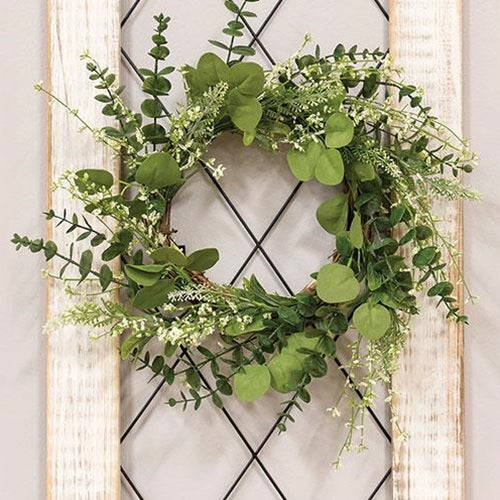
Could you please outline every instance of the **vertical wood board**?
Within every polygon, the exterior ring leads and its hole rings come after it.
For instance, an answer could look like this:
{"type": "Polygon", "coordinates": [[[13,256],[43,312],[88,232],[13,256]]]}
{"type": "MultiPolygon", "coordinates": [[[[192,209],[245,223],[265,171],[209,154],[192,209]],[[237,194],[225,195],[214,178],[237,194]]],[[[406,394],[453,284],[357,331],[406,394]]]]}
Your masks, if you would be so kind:
{"type": "MultiPolygon", "coordinates": [[[[394,426],[393,474],[394,500],[460,500],[464,498],[463,349],[463,335],[462,326],[446,320],[443,307],[436,308],[436,299],[427,299],[423,293],[418,299],[421,306],[421,314],[413,319],[410,336],[400,361],[400,368],[393,380],[398,395],[394,400],[400,428],[409,434],[408,440],[402,440],[394,426]]],[[[390,0],[390,49],[396,63],[403,67],[405,81],[422,86],[425,90],[425,103],[433,106],[433,113],[460,135],[462,126],[462,63],[461,40],[461,0],[390,0]]],[[[442,230],[450,239],[457,242],[457,250],[462,249],[462,211],[460,203],[435,201],[434,210],[443,221],[442,230]]],[[[455,283],[460,282],[456,273],[452,277],[455,283]]],[[[461,300],[461,287],[459,283],[457,289],[461,300]]]]}
{"type": "MultiPolygon", "coordinates": [[[[113,500],[119,498],[119,390],[118,353],[116,339],[106,339],[91,343],[87,328],[62,327],[49,334],[47,344],[47,496],[48,500],[99,499],[113,500]]],[[[49,89],[74,109],[79,109],[82,116],[93,126],[101,126],[106,123],[100,112],[100,105],[92,98],[95,91],[79,54],[86,50],[117,74],[119,66],[119,0],[49,0],[47,6],[48,13],[49,89]]],[[[118,166],[108,150],[97,144],[89,132],[78,132],[79,124],[73,115],[55,103],[51,103],[48,114],[48,205],[60,214],[67,207],[69,216],[82,209],[64,190],[51,191],[51,183],[68,169],[89,168],[105,168],[117,174],[118,166]]],[[[65,296],[63,283],[53,280],[49,283],[47,313],[49,322],[73,304],[76,299],[65,296]]],[[[60,228],[56,230],[50,222],[47,233],[64,252],[76,237],[74,232],[67,234],[60,228]]]]}

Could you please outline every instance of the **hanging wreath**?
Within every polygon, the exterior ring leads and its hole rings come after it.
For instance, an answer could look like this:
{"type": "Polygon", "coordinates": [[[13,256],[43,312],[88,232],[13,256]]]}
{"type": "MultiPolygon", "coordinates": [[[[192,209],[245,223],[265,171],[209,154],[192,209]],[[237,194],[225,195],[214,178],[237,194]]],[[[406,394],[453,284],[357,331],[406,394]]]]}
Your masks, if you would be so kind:
{"type": "MultiPolygon", "coordinates": [[[[140,113],[131,110],[123,101],[116,77],[89,55],[82,55],[105,115],[115,118],[119,126],[93,129],[78,114],[39,84],[35,87],[68,108],[97,139],[111,147],[120,156],[125,174],[121,180],[100,168],[67,172],[55,185],[83,203],[82,214],[47,212],[47,218],[78,235],[68,248],[60,250],[54,242],[14,235],[14,245],[44,252],[46,259],[59,258],[63,266],[45,273],[52,279],[64,279],[69,294],[84,294],[81,284],[99,282],[101,291],[63,313],[50,327],[82,323],[102,335],[125,335],[120,354],[171,384],[180,377],[189,387],[168,401],[171,406],[193,404],[196,409],[208,398],[219,408],[233,392],[240,401],[252,402],[271,390],[286,394],[290,409],[282,413],[279,428],[284,431],[292,409],[311,399],[307,387],[314,378],[327,376],[338,338],[352,329],[351,358],[341,367],[349,373],[343,394],[351,399],[346,449],[363,446],[362,435],[356,446],[352,438],[357,423],[375,397],[374,386],[380,380],[388,386],[407,333],[408,318],[419,313],[415,293],[423,290],[445,308],[451,320],[465,322],[449,278],[449,262],[459,271],[453,242],[443,237],[429,197],[476,199],[478,195],[460,182],[460,172],[471,172],[476,160],[464,141],[438,121],[423,102],[421,89],[399,81],[390,57],[383,52],[337,46],[332,54],[305,53],[304,47],[290,58],[266,71],[256,62],[244,62],[234,57],[254,55],[253,49],[235,43],[250,13],[230,0],[225,5],[235,15],[224,30],[231,42],[210,41],[228,54],[225,60],[213,53],[202,54],[195,67],[182,67],[186,92],[186,104],[170,115],[160,99],[169,94],[171,66],[162,65],[169,55],[165,34],[170,18],[158,14],[150,55],[155,63],[152,69],[140,69],[145,94],[140,113]],[[312,282],[291,298],[267,292],[253,275],[239,287],[213,283],[206,272],[220,260],[216,245],[185,254],[170,221],[170,207],[178,191],[190,189],[189,180],[201,170],[218,179],[225,169],[208,155],[214,138],[228,133],[241,135],[244,147],[254,143],[273,154],[285,149],[291,173],[301,182],[316,182],[332,187],[331,195],[316,207],[316,221],[332,238],[332,248],[325,250],[325,264],[318,270],[311,270],[312,282]],[[200,369],[207,365],[211,368],[213,386],[200,376],[200,369]],[[124,291],[127,299],[117,304],[109,294],[117,289],[124,291]],[[123,272],[116,272],[106,263],[119,257],[123,272]],[[71,266],[78,271],[77,277],[66,275],[71,266]]],[[[328,410],[337,415],[338,402],[328,410]]]]}

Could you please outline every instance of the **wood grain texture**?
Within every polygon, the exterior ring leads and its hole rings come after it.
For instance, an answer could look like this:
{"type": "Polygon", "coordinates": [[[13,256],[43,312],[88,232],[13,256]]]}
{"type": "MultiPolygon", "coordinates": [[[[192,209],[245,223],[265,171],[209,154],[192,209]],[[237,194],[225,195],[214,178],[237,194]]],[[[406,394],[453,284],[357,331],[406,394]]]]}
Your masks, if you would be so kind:
{"type": "MultiPolygon", "coordinates": [[[[395,500],[459,500],[464,498],[463,376],[463,332],[461,326],[446,320],[442,308],[436,309],[436,302],[420,296],[421,313],[412,323],[411,333],[400,362],[400,369],[394,377],[394,385],[399,394],[395,402],[401,428],[410,434],[408,440],[401,440],[395,427],[393,462],[395,500]]],[[[390,0],[390,48],[396,62],[404,68],[406,81],[420,85],[425,89],[427,103],[433,107],[434,114],[461,134],[462,111],[461,0],[390,0]]],[[[462,205],[435,201],[434,208],[443,220],[442,229],[456,244],[460,251],[462,244],[462,205]]]]}
{"type": "MultiPolygon", "coordinates": [[[[49,334],[47,358],[47,499],[52,500],[113,500],[119,498],[119,360],[116,340],[89,341],[89,331],[83,328],[66,327],[49,334]]],[[[89,123],[98,126],[104,124],[99,105],[93,98],[94,90],[79,55],[87,48],[96,59],[110,66],[111,71],[117,72],[119,63],[119,0],[48,0],[49,64],[49,86],[52,92],[74,108],[79,109],[89,123]]],[[[118,166],[107,149],[96,144],[91,133],[78,133],[78,123],[72,115],[54,103],[49,108],[48,205],[60,214],[65,207],[71,213],[79,210],[77,204],[62,190],[51,192],[50,183],[68,169],[85,167],[106,168],[117,173],[118,166]]],[[[48,320],[54,318],[73,303],[64,293],[64,286],[59,282],[51,282],[48,291],[48,320]]],[[[61,249],[67,246],[76,236],[49,226],[48,233],[61,249]]]]}

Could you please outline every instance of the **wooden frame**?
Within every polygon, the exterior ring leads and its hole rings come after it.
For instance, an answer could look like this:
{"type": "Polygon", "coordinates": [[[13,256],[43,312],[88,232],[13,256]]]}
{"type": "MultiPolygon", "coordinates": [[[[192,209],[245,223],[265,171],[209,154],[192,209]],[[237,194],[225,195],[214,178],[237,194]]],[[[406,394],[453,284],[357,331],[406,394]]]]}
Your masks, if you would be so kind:
{"type": "MultiPolygon", "coordinates": [[[[92,499],[112,500],[120,497],[119,396],[119,361],[116,338],[94,343],[89,342],[88,330],[68,328],[49,334],[47,346],[47,496],[48,500],[92,499]]],[[[118,72],[120,60],[120,45],[119,0],[48,0],[49,60],[49,85],[53,93],[60,96],[74,108],[84,109],[86,118],[91,124],[104,125],[99,105],[93,98],[93,86],[81,84],[87,80],[87,72],[79,56],[86,48],[99,60],[108,61],[111,71],[118,72]]],[[[78,133],[74,117],[60,106],[49,106],[48,121],[49,137],[48,158],[48,202],[55,209],[63,206],[76,211],[77,205],[62,192],[50,190],[51,181],[56,179],[70,167],[105,167],[118,173],[118,166],[106,148],[97,144],[90,133],[78,133]]],[[[50,283],[48,291],[48,319],[70,306],[60,283],[50,283]]],[[[65,235],[58,231],[53,234],[49,225],[49,236],[61,246],[73,238],[72,233],[65,235]]]]}
{"type": "MultiPolygon", "coordinates": [[[[399,426],[410,435],[406,441],[398,438],[398,429],[394,427],[394,450],[393,454],[394,500],[459,500],[464,498],[463,345],[462,325],[445,320],[442,310],[436,308],[435,303],[423,295],[419,298],[422,313],[413,321],[410,335],[394,380],[395,389],[400,394],[395,400],[396,411],[399,415],[399,426]]],[[[462,83],[461,0],[390,0],[390,48],[395,61],[403,67],[408,81],[421,85],[425,90],[427,103],[432,106],[437,116],[459,133],[462,127],[462,83]]],[[[452,241],[457,241],[457,251],[462,248],[462,211],[460,203],[436,202],[433,209],[444,219],[443,230],[452,241]]],[[[454,276],[454,282],[459,283],[458,276],[454,276]]]]}
{"type": "MultiPolygon", "coordinates": [[[[47,362],[47,496],[48,500],[89,499],[117,500],[120,496],[119,464],[119,381],[117,344],[113,339],[90,344],[85,329],[62,329],[49,335],[47,362]]],[[[401,360],[401,369],[393,380],[399,393],[395,403],[401,428],[411,433],[407,441],[395,436],[393,460],[394,464],[394,500],[459,500],[464,498],[462,329],[444,320],[442,312],[423,299],[422,315],[413,323],[410,339],[401,360]]],[[[455,0],[390,0],[390,46],[397,63],[405,67],[407,79],[425,87],[428,100],[439,115],[457,131],[461,130],[461,1],[455,0]]],[[[49,60],[49,80],[51,89],[76,108],[81,107],[90,123],[103,123],[98,104],[92,105],[92,87],[80,84],[87,78],[78,54],[88,48],[97,59],[107,61],[114,73],[119,71],[119,0],[48,0],[49,60]]],[[[90,134],[77,134],[73,118],[63,108],[49,107],[48,184],[70,167],[106,167],[116,172],[118,167],[106,149],[96,144],[90,134]]],[[[461,244],[461,206],[435,205],[445,219],[448,233],[461,244]]],[[[48,290],[48,318],[55,316],[69,305],[60,285],[51,283],[48,290]]],[[[69,206],[64,194],[48,190],[48,199],[52,206],[69,206]]],[[[56,243],[67,243],[71,235],[55,236],[56,243]]]]}

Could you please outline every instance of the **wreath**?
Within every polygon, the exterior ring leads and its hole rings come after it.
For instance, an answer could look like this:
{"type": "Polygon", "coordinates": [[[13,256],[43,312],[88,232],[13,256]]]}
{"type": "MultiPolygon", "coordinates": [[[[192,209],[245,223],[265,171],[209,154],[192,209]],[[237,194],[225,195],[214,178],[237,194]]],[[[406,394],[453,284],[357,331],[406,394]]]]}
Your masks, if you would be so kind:
{"type": "Polygon", "coordinates": [[[67,171],[54,185],[82,202],[82,214],[47,212],[46,217],[78,237],[63,251],[53,242],[14,235],[13,244],[61,261],[62,267],[44,272],[49,278],[64,280],[68,294],[86,296],[47,327],[83,323],[100,335],[125,335],[120,354],[170,384],[181,378],[188,387],[167,402],[172,406],[193,404],[196,410],[207,398],[220,408],[232,393],[243,402],[255,401],[270,390],[286,394],[287,411],[282,412],[278,429],[285,430],[293,409],[311,400],[307,387],[313,379],[326,376],[336,352],[336,341],[350,330],[350,359],[339,367],[348,373],[343,393],[329,410],[336,416],[342,396],[350,399],[345,449],[364,447],[362,431],[357,443],[353,437],[366,408],[375,401],[375,384],[385,383],[391,396],[390,379],[407,334],[409,317],[418,314],[416,292],[423,290],[446,310],[450,319],[465,322],[449,276],[450,265],[459,271],[454,243],[445,239],[429,197],[477,199],[477,193],[460,183],[460,172],[470,172],[477,161],[466,142],[438,121],[422,101],[422,90],[399,80],[399,73],[386,53],[339,46],[327,56],[317,47],[311,54],[303,47],[288,60],[265,71],[259,64],[240,60],[255,53],[252,48],[235,44],[251,12],[229,0],[225,3],[233,18],[223,30],[230,42],[210,41],[227,54],[225,60],[213,53],[202,54],[196,65],[182,67],[187,102],[169,115],[161,99],[171,91],[169,76],[175,69],[164,64],[170,53],[165,36],[170,18],[158,14],[150,52],[154,67],[140,69],[145,96],[139,113],[131,110],[123,100],[116,77],[87,53],[82,54],[104,115],[115,118],[117,127],[91,128],[78,112],[46,90],[41,82],[34,87],[67,108],[98,140],[112,148],[120,158],[125,172],[121,180],[100,168],[67,171]],[[293,297],[267,292],[253,275],[239,287],[211,282],[208,271],[220,259],[217,248],[203,248],[186,255],[171,226],[170,209],[177,193],[188,188],[191,177],[202,171],[217,179],[225,169],[209,156],[211,142],[222,134],[240,134],[244,147],[254,143],[273,154],[285,150],[290,171],[301,182],[316,182],[332,187],[331,196],[321,201],[316,211],[317,222],[332,238],[332,249],[325,249],[325,265],[311,273],[312,281],[293,297]],[[106,263],[119,258],[123,267],[118,273],[106,263]],[[208,364],[213,379],[209,382],[199,371],[208,364]],[[118,304],[110,293],[119,289],[125,299],[118,304]],[[78,272],[68,277],[67,270],[73,268],[78,272]]]}

